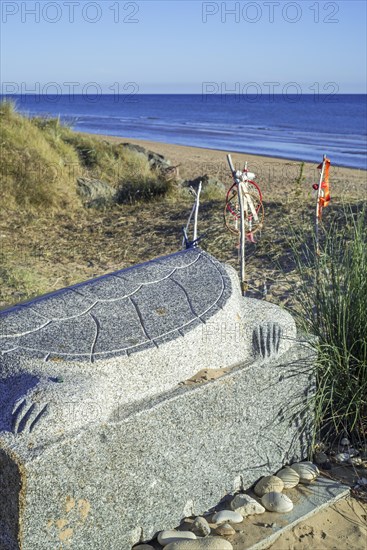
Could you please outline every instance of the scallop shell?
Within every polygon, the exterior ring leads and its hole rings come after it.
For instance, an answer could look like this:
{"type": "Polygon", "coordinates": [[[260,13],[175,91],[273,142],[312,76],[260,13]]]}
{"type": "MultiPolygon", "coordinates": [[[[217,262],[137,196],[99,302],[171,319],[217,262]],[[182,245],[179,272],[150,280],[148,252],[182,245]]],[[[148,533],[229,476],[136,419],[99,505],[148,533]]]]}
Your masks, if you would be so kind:
{"type": "Polygon", "coordinates": [[[306,464],[310,466],[315,471],[316,475],[320,475],[320,471],[317,465],[314,463],[310,461],[306,461],[302,463],[305,464],[306,464]]]}
{"type": "Polygon", "coordinates": [[[283,480],[276,476],[265,476],[257,482],[254,488],[254,491],[257,496],[262,497],[265,493],[274,492],[279,492],[279,493],[283,490],[284,486],[283,480]]]}
{"type": "Polygon", "coordinates": [[[270,492],[263,495],[261,501],[264,506],[268,511],[280,513],[287,513],[293,509],[293,503],[290,498],[286,495],[282,493],[276,492],[270,492]]]}
{"type": "Polygon", "coordinates": [[[300,477],[298,473],[292,468],[288,466],[286,466],[277,473],[277,477],[279,477],[283,481],[285,489],[289,489],[293,488],[299,483],[300,479],[300,477]]]}
{"type": "Polygon", "coordinates": [[[309,483],[313,481],[317,477],[319,470],[314,464],[306,462],[301,462],[299,463],[295,463],[291,465],[291,468],[296,471],[300,478],[300,483],[309,483]]]}

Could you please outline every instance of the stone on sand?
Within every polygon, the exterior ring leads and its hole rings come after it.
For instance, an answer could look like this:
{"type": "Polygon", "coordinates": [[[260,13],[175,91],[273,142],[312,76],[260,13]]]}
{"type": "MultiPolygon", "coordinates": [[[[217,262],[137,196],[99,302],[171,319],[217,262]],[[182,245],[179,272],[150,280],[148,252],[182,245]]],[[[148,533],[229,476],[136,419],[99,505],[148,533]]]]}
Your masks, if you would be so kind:
{"type": "Polygon", "coordinates": [[[199,539],[195,541],[185,541],[175,542],[170,544],[165,547],[165,550],[233,550],[233,547],[231,543],[220,537],[208,537],[203,539],[199,539]]]}
{"type": "Polygon", "coordinates": [[[240,514],[244,517],[251,515],[260,514],[265,513],[265,508],[257,501],[249,495],[245,494],[239,494],[235,496],[230,505],[232,509],[240,514]]]}
{"type": "Polygon", "coordinates": [[[240,523],[243,521],[243,517],[240,513],[233,511],[225,510],[217,512],[213,515],[212,519],[213,523],[217,523],[217,524],[230,522],[235,523],[240,523]]]}
{"type": "Polygon", "coordinates": [[[211,529],[208,522],[207,521],[204,517],[197,517],[194,521],[192,526],[192,530],[197,536],[204,537],[209,535],[211,531],[211,529]]]}

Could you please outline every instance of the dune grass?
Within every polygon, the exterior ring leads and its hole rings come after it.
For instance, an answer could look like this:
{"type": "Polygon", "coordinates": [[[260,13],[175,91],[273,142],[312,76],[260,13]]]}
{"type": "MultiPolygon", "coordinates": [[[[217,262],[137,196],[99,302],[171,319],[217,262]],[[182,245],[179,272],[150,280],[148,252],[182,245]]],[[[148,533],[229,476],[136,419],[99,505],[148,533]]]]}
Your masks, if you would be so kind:
{"type": "MultiPolygon", "coordinates": [[[[0,105],[0,234],[1,239],[0,262],[0,307],[6,303],[14,303],[55,289],[54,284],[61,284],[55,267],[69,258],[65,283],[74,282],[78,270],[93,248],[98,225],[101,219],[101,212],[85,208],[77,192],[77,181],[79,177],[99,179],[114,188],[117,203],[144,207],[146,202],[158,199],[169,198],[172,184],[161,177],[161,173],[151,167],[146,156],[117,144],[96,137],[74,132],[58,119],[46,118],[28,118],[17,113],[14,103],[4,100],[0,105]],[[59,249],[60,243],[65,244],[54,265],[48,256],[59,249]],[[76,228],[69,239],[64,236],[69,234],[62,230],[64,226],[76,228]],[[78,255],[78,261],[74,260],[78,248],[84,249],[78,255]],[[92,228],[85,233],[85,226],[92,228]],[[46,242],[40,246],[44,237],[46,242]],[[85,246],[80,246],[81,239],[85,246]]],[[[121,205],[109,205],[107,214],[119,219],[121,205]]]]}
{"type": "Polygon", "coordinates": [[[365,229],[367,211],[365,207],[354,209],[345,207],[340,215],[328,224],[321,243],[321,253],[317,255],[315,239],[304,233],[293,234],[291,245],[294,258],[301,281],[298,304],[298,320],[303,329],[317,337],[318,360],[316,366],[317,392],[313,405],[316,418],[315,433],[325,441],[344,434],[365,442],[367,434],[367,237],[365,229]]]}
{"type": "Polygon", "coordinates": [[[20,212],[38,211],[48,209],[56,211],[68,210],[74,211],[82,207],[76,191],[77,177],[88,177],[100,179],[115,188],[118,201],[132,203],[138,201],[147,201],[166,195],[170,190],[170,183],[164,180],[159,172],[151,168],[147,159],[144,155],[96,137],[74,132],[68,126],[61,124],[59,119],[43,118],[28,118],[17,113],[13,103],[5,101],[0,104],[1,140],[0,171],[2,178],[0,201],[4,207],[20,212]]]}
{"type": "Polygon", "coordinates": [[[72,147],[50,134],[42,132],[33,121],[16,113],[13,104],[4,101],[0,107],[0,137],[1,143],[0,170],[2,181],[0,198],[3,205],[10,209],[23,210],[42,208],[66,208],[77,202],[76,189],[69,166],[77,164],[77,157],[72,147]]]}

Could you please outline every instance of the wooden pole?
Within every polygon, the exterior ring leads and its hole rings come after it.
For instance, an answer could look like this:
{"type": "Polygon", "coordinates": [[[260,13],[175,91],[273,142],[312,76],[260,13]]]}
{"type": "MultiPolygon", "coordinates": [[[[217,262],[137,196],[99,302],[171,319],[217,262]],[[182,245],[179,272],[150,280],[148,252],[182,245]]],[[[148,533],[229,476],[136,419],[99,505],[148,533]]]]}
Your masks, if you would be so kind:
{"type": "Polygon", "coordinates": [[[245,296],[247,287],[246,283],[245,247],[246,238],[245,219],[245,207],[247,206],[247,202],[244,195],[242,186],[242,182],[238,183],[239,194],[240,216],[241,223],[240,224],[240,273],[241,289],[243,296],[245,296]]]}
{"type": "Polygon", "coordinates": [[[229,153],[227,156],[228,163],[234,179],[237,185],[237,189],[239,205],[240,209],[240,276],[241,290],[244,297],[246,292],[247,287],[246,282],[246,276],[245,251],[246,234],[245,221],[245,208],[247,208],[247,202],[245,198],[245,194],[242,188],[242,181],[237,177],[235,168],[232,162],[231,156],[229,153]]]}
{"type": "Polygon", "coordinates": [[[196,241],[197,237],[198,217],[199,208],[200,200],[200,195],[202,187],[202,183],[200,180],[196,197],[195,208],[194,225],[194,229],[193,240],[196,241]]]}

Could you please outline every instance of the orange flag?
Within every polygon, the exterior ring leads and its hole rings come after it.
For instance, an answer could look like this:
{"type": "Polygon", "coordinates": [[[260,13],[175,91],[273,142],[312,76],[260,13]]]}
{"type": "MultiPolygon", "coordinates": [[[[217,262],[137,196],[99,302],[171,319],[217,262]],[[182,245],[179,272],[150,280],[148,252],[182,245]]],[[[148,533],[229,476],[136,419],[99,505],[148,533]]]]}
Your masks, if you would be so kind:
{"type": "Polygon", "coordinates": [[[319,190],[319,194],[317,214],[318,218],[321,219],[322,213],[323,208],[329,205],[331,197],[330,198],[329,181],[329,176],[330,164],[331,164],[329,159],[325,158],[323,162],[318,167],[318,169],[322,170],[324,164],[323,182],[322,180],[321,185],[321,190],[319,190]]]}

